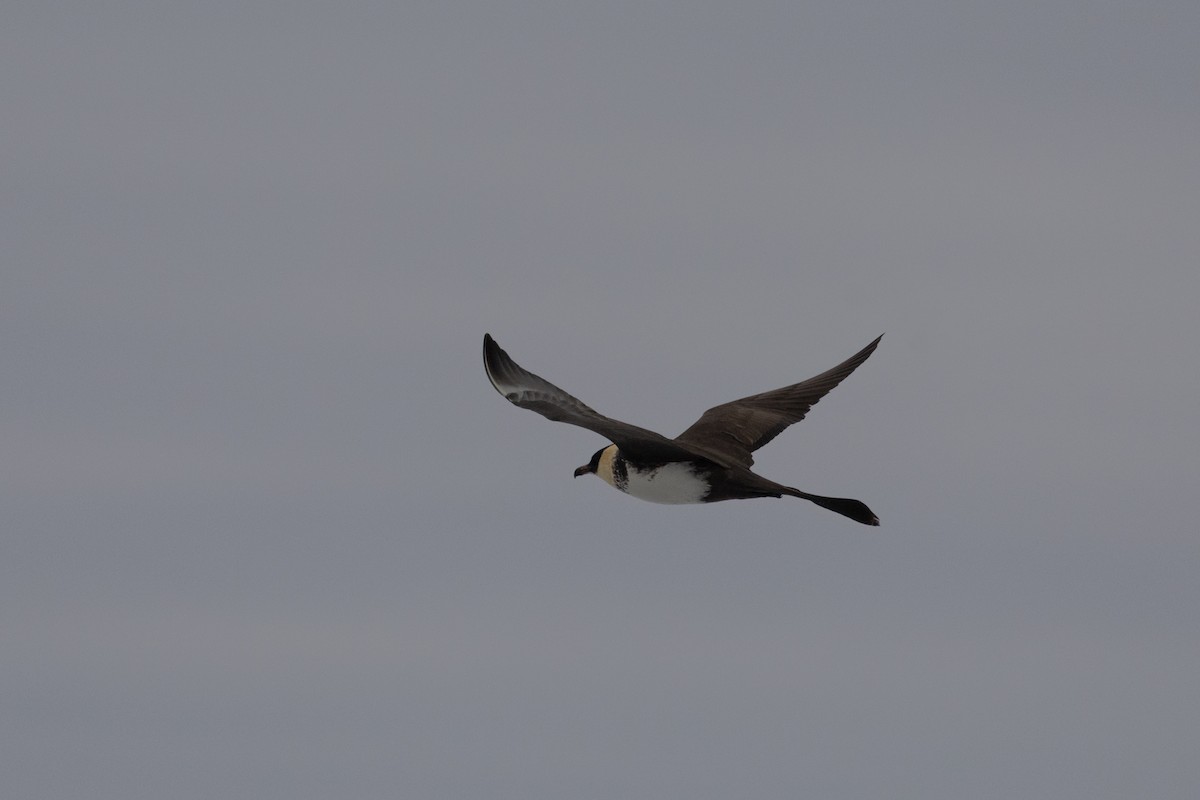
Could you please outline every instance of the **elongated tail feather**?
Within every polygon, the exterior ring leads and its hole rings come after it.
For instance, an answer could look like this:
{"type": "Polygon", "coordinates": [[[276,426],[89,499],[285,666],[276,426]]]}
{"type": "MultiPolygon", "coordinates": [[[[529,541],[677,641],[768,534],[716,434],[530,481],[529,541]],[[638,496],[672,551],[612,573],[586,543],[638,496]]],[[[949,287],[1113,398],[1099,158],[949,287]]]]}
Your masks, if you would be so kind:
{"type": "Polygon", "coordinates": [[[865,504],[858,500],[846,498],[834,498],[811,494],[794,489],[790,489],[790,494],[810,501],[822,507],[866,525],[876,526],[880,524],[879,519],[865,504]]]}

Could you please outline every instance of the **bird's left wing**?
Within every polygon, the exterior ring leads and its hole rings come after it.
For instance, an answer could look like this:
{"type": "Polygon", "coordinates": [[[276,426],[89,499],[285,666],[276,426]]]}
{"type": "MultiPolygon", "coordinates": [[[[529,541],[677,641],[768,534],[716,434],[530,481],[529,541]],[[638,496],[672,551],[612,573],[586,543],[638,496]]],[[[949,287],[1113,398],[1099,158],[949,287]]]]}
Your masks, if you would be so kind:
{"type": "Polygon", "coordinates": [[[606,437],[629,455],[642,458],[672,460],[695,457],[700,454],[684,445],[671,440],[655,432],[604,416],[562,389],[521,367],[501,348],[489,334],[484,335],[483,354],[486,373],[495,389],[516,406],[534,411],[548,419],[582,427],[606,437]]]}

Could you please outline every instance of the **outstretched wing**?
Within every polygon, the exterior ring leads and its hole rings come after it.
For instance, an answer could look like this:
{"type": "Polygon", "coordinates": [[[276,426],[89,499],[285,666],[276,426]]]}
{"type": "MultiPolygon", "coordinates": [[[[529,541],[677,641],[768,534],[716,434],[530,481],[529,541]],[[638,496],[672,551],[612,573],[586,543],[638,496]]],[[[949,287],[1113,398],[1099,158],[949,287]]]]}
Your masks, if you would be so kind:
{"type": "Polygon", "coordinates": [[[579,426],[606,437],[629,455],[651,460],[658,459],[669,460],[695,458],[698,453],[657,433],[604,416],[560,388],[519,366],[495,341],[489,334],[485,334],[483,346],[484,363],[488,378],[497,391],[516,406],[534,411],[551,420],[579,426]]]}
{"type": "Polygon", "coordinates": [[[676,442],[714,455],[735,465],[749,467],[753,462],[752,452],[765,445],[790,425],[804,419],[811,407],[849,375],[871,355],[880,341],[881,335],[857,354],[832,369],[800,383],[726,403],[709,409],[691,426],[676,438],[676,442]]]}

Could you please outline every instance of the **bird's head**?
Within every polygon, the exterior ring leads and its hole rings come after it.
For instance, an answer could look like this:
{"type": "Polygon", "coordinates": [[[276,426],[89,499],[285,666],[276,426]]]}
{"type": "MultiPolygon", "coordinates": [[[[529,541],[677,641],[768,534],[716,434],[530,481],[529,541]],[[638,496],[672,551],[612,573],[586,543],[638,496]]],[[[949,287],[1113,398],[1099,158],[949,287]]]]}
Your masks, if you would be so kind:
{"type": "Polygon", "coordinates": [[[574,472],[574,477],[578,477],[589,474],[596,474],[599,468],[602,456],[607,448],[600,448],[591,458],[588,464],[578,467],[574,472]]]}

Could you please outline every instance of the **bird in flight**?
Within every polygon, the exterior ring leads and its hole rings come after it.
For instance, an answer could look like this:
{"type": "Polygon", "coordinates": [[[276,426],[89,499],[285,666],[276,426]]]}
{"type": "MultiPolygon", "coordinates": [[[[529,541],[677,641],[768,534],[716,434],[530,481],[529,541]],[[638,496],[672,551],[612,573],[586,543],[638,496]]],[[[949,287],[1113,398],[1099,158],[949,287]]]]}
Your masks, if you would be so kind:
{"type": "Polygon", "coordinates": [[[575,477],[593,473],[618,490],[647,501],[670,504],[705,503],[744,498],[793,496],[804,499],[866,525],[879,526],[878,517],[863,503],[854,499],[819,496],[776,483],[752,472],[753,452],[771,441],[788,426],[803,419],[812,406],[862,364],[875,351],[881,336],[838,366],[800,383],[718,405],[704,412],[696,422],[674,439],[600,414],[564,390],[519,366],[487,333],[483,343],[484,364],[488,378],[497,391],[516,406],[534,411],[551,420],[572,424],[595,432],[613,442],[595,453],[587,464],[575,470],[575,477]]]}

